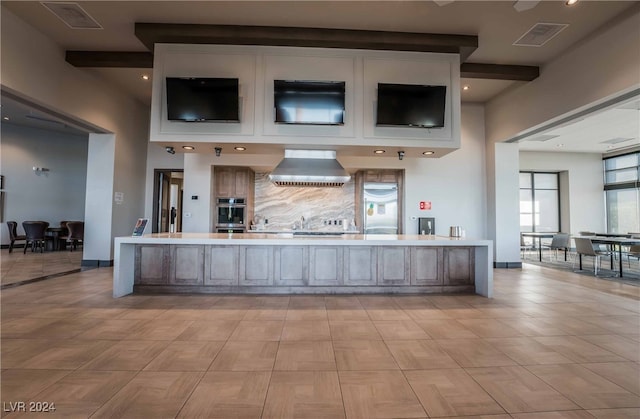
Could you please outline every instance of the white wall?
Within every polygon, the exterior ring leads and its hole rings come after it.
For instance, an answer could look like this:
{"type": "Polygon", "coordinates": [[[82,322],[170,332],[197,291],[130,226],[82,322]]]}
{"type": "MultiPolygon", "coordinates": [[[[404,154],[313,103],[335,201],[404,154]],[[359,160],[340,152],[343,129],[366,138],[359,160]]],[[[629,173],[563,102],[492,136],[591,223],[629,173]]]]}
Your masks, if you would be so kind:
{"type": "MultiPolygon", "coordinates": [[[[102,180],[98,190],[124,192],[124,200],[120,205],[115,204],[112,195],[100,198],[112,206],[112,218],[98,221],[111,233],[85,240],[84,259],[89,252],[94,252],[92,259],[104,261],[112,259],[112,236],[129,235],[136,219],[144,213],[144,191],[149,119],[148,109],[115,86],[107,83],[92,72],[73,67],[64,60],[65,51],[47,37],[21,20],[2,6],[1,17],[1,63],[2,87],[21,97],[95,128],[96,133],[114,133],[114,146],[110,151],[113,176],[99,178],[100,173],[96,173],[96,178],[102,180]]],[[[94,169],[89,165],[86,170],[90,172],[94,169]]]]}
{"type": "Polygon", "coordinates": [[[567,190],[561,190],[561,202],[569,203],[568,226],[563,228],[567,233],[576,234],[580,231],[589,231],[602,232],[606,230],[604,199],[603,166],[601,154],[587,153],[539,152],[522,151],[519,153],[520,171],[532,171],[567,172],[566,185],[562,181],[560,186],[567,190]]]}
{"type": "MultiPolygon", "coordinates": [[[[417,233],[417,222],[410,217],[436,217],[436,234],[448,235],[450,225],[461,225],[469,238],[487,238],[486,188],[484,139],[484,110],[482,105],[462,105],[461,148],[441,158],[406,158],[400,162],[396,156],[380,157],[337,156],[339,161],[350,172],[364,168],[405,169],[405,215],[404,224],[407,233],[417,233]],[[419,210],[419,201],[432,201],[432,211],[419,210]]],[[[283,155],[246,155],[230,154],[217,157],[211,154],[186,153],[184,157],[184,193],[183,232],[212,232],[211,220],[212,167],[216,164],[259,168],[263,172],[265,167],[274,168],[280,161],[283,155]],[[198,195],[198,200],[191,200],[192,195],[198,195]],[[192,217],[186,217],[184,213],[189,213],[192,217]]],[[[160,168],[165,165],[164,156],[149,153],[149,169],[160,168]]],[[[151,213],[151,208],[147,207],[145,213],[151,213]]],[[[147,188],[153,188],[148,182],[147,188]]],[[[147,189],[147,195],[153,192],[147,189]]]]}
{"type": "MultiPolygon", "coordinates": [[[[71,134],[20,126],[2,122],[2,142],[0,146],[1,163],[5,184],[4,221],[18,221],[18,232],[22,231],[21,222],[28,220],[41,220],[49,222],[51,226],[58,226],[61,220],[84,220],[88,138],[84,135],[71,134]],[[50,169],[45,172],[33,172],[33,166],[50,169]]],[[[3,244],[9,244],[7,228],[3,227],[0,231],[3,244]]]]}

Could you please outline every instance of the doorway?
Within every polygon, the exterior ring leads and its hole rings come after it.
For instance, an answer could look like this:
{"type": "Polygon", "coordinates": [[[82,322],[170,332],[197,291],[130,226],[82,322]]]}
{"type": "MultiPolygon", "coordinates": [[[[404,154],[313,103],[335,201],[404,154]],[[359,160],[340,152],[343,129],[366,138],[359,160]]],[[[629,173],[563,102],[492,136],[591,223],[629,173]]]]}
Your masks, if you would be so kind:
{"type": "Polygon", "coordinates": [[[177,169],[154,169],[154,188],[152,229],[152,233],[177,232],[182,232],[183,179],[183,170],[177,169]]]}

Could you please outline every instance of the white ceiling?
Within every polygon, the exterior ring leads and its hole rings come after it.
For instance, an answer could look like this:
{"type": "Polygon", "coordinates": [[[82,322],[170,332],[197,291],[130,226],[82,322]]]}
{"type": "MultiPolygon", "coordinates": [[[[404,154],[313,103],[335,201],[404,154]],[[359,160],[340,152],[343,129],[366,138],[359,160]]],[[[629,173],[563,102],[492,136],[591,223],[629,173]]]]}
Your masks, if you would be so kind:
{"type": "MultiPolygon", "coordinates": [[[[104,29],[79,30],[70,28],[38,1],[3,1],[1,5],[42,32],[66,50],[115,51],[147,51],[134,32],[135,22],[252,25],[310,27],[471,35],[477,35],[479,46],[466,61],[474,63],[509,64],[544,66],[577,43],[586,38],[639,2],[632,1],[582,1],[571,7],[566,6],[564,1],[541,1],[528,11],[517,12],[512,1],[456,1],[452,2],[412,1],[169,1],[77,1],[104,29]],[[511,45],[524,33],[538,22],[570,24],[567,28],[541,47],[524,47],[511,45]]],[[[609,113],[600,116],[593,122],[581,121],[575,128],[575,135],[569,125],[555,130],[553,134],[562,136],[546,142],[521,142],[523,149],[541,149],[557,151],[554,141],[563,141],[562,151],[600,151],[596,138],[626,137],[635,127],[637,140],[637,111],[609,113]],[[576,150],[569,145],[577,140],[581,143],[576,150]],[[586,135],[595,139],[586,142],[586,135]],[[625,119],[629,115],[629,122],[620,122],[625,119]],[[592,128],[581,128],[589,123],[592,128]]],[[[142,80],[142,74],[151,74],[150,69],[93,68],[81,70],[96,74],[146,105],[150,104],[151,92],[151,81],[142,80]]],[[[460,92],[463,102],[486,102],[508,89],[516,88],[525,82],[476,79],[461,79],[461,86],[468,85],[470,90],[460,92]]]]}

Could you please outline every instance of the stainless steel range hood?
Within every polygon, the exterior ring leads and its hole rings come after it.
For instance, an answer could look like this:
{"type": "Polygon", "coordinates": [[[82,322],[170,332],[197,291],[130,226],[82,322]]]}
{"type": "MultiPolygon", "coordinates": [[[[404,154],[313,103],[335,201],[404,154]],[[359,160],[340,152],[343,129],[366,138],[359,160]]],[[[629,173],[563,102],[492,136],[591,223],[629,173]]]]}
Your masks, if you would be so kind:
{"type": "Polygon", "coordinates": [[[284,158],[276,167],[269,176],[270,180],[278,186],[310,186],[333,187],[340,187],[350,180],[351,176],[340,164],[336,159],[336,152],[332,150],[292,150],[286,149],[284,158]]]}

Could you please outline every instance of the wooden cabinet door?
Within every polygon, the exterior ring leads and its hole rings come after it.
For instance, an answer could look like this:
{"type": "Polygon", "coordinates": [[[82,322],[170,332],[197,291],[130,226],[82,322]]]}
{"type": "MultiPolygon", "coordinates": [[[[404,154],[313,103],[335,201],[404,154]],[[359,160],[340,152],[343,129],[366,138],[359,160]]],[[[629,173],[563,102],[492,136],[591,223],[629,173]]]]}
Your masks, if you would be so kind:
{"type": "Polygon", "coordinates": [[[216,193],[216,197],[235,197],[235,183],[236,185],[235,176],[235,170],[230,167],[217,167],[214,172],[215,176],[216,193]]]}
{"type": "Polygon", "coordinates": [[[344,284],[349,286],[364,285],[375,285],[377,280],[377,251],[375,247],[371,246],[349,246],[344,248],[344,284]]]}
{"type": "Polygon", "coordinates": [[[273,246],[261,246],[241,246],[240,249],[239,285],[244,286],[273,286],[273,269],[274,251],[273,246]]]}
{"type": "Polygon", "coordinates": [[[204,285],[238,285],[238,275],[239,253],[238,246],[216,245],[209,245],[205,247],[205,264],[204,285]]]}
{"type": "Polygon", "coordinates": [[[410,284],[410,252],[408,247],[400,246],[380,246],[378,249],[378,255],[377,284],[380,286],[402,286],[410,284]]]}
{"type": "Polygon", "coordinates": [[[444,249],[444,285],[469,285],[474,284],[475,274],[475,248],[471,247],[449,247],[444,249]]]}
{"type": "Polygon", "coordinates": [[[235,170],[234,179],[234,197],[245,198],[248,196],[249,173],[249,169],[239,168],[235,170]]]}
{"type": "Polygon", "coordinates": [[[278,246],[275,249],[274,261],[275,259],[274,276],[275,284],[281,286],[301,286],[308,285],[308,246],[278,246]]]}
{"type": "Polygon", "coordinates": [[[171,258],[169,279],[169,283],[173,285],[203,285],[204,271],[204,246],[186,245],[171,245],[171,258]]]}
{"type": "Polygon", "coordinates": [[[311,246],[309,252],[309,279],[310,285],[325,286],[335,286],[343,284],[343,251],[342,246],[311,246]]]}
{"type": "Polygon", "coordinates": [[[443,256],[443,252],[442,248],[432,247],[411,247],[411,285],[425,286],[432,285],[443,285],[443,268],[442,264],[443,256]]]}
{"type": "Polygon", "coordinates": [[[169,245],[153,245],[141,244],[136,246],[135,251],[134,284],[153,285],[167,284],[169,276],[169,245]]]}

